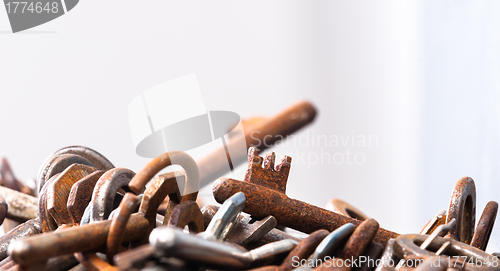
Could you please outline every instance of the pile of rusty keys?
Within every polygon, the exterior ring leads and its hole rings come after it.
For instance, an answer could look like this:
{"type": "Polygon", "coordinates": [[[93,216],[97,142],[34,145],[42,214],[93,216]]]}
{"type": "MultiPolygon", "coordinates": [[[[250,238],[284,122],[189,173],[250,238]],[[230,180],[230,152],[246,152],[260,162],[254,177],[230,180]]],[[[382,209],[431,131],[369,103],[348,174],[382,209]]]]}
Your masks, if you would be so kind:
{"type": "Polygon", "coordinates": [[[278,135],[285,137],[311,122],[315,115],[314,106],[302,101],[271,118],[255,118],[246,122],[244,134],[232,135],[228,144],[246,140],[248,153],[231,155],[233,167],[248,158],[248,166],[243,181],[219,177],[225,173],[222,164],[227,163],[226,151],[219,150],[196,162],[184,152],[169,152],[153,160],[137,173],[125,168],[117,168],[101,154],[87,147],[73,146],[58,150],[44,162],[37,179],[37,191],[24,184],[14,176],[6,159],[0,160],[0,220],[6,233],[0,237],[0,270],[277,270],[351,270],[355,271],[500,270],[500,260],[485,252],[497,214],[498,204],[492,201],[487,204],[476,227],[475,220],[476,193],[474,181],[466,176],[458,181],[452,193],[448,210],[441,211],[425,225],[419,234],[401,235],[379,227],[378,222],[340,199],[334,199],[322,208],[288,197],[285,192],[292,159],[286,155],[276,166],[274,152],[261,157],[258,152],[273,144],[278,135]],[[214,180],[213,195],[221,207],[208,205],[201,208],[196,201],[199,188],[214,180]],[[181,166],[184,172],[169,172],[155,176],[162,170],[174,164],[181,166]],[[287,229],[303,232],[300,236],[290,233],[287,229]]]}

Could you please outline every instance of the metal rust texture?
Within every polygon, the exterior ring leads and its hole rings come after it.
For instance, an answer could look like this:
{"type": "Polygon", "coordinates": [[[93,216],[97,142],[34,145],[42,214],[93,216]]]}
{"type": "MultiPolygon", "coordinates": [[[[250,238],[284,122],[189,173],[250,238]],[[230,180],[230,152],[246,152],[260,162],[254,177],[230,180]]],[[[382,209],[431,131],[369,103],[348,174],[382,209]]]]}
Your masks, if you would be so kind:
{"type": "Polygon", "coordinates": [[[33,190],[28,186],[18,179],[16,178],[13,172],[7,159],[5,158],[1,158],[0,161],[0,186],[2,186],[30,195],[34,196],[35,195],[33,190]]]}
{"type": "Polygon", "coordinates": [[[54,179],[51,183],[47,184],[46,199],[46,207],[48,212],[52,217],[58,226],[65,225],[73,225],[73,221],[71,218],[67,208],[67,202],[72,186],[78,181],[88,175],[97,170],[95,167],[79,164],[73,164],[60,173],[58,177],[54,179]]]}
{"type": "Polygon", "coordinates": [[[158,172],[167,167],[173,165],[179,165],[186,171],[186,185],[181,195],[193,193],[199,191],[199,175],[198,166],[191,156],[186,153],[178,151],[171,151],[173,152],[168,152],[154,159],[138,172],[130,182],[129,187],[132,192],[139,194],[145,189],[146,185],[158,172]]]}
{"type": "MultiPolygon", "coordinates": [[[[52,257],[79,252],[88,252],[103,247],[106,243],[112,221],[110,220],[99,221],[101,222],[59,230],[56,232],[52,232],[19,240],[11,246],[11,256],[18,264],[27,265],[52,257]]],[[[150,184],[144,193],[138,213],[131,214],[123,235],[123,242],[137,241],[139,243],[146,243],[151,230],[156,226],[156,210],[163,200],[168,194],[177,191],[172,187],[176,182],[168,182],[159,176],[150,184]]]]}
{"type": "Polygon", "coordinates": [[[240,245],[246,247],[251,242],[258,240],[269,232],[277,226],[277,220],[272,216],[268,216],[260,220],[252,222],[251,216],[247,214],[240,214],[237,219],[237,221],[234,226],[225,238],[225,242],[226,241],[240,245]]]}
{"type": "MultiPolygon", "coordinates": [[[[254,180],[252,176],[247,174],[245,182],[227,178],[221,178],[216,181],[213,186],[213,194],[217,202],[221,203],[233,195],[238,192],[242,192],[248,197],[243,211],[257,218],[261,218],[271,215],[275,217],[280,225],[286,226],[303,232],[308,233],[321,229],[332,231],[347,223],[351,223],[357,226],[361,224],[361,221],[341,215],[313,205],[297,200],[288,198],[285,194],[278,191],[285,191],[284,187],[278,188],[274,185],[270,187],[266,186],[266,181],[260,182],[261,179],[254,180]]],[[[374,240],[375,241],[385,245],[390,238],[396,238],[399,234],[380,228],[374,240]]],[[[258,155],[256,148],[249,148],[249,169],[253,168],[255,163],[263,162],[263,158],[257,159],[254,157],[258,155]]],[[[269,162],[266,166],[268,171],[276,171],[278,174],[274,173],[272,175],[280,175],[278,170],[270,167],[269,162]]],[[[288,174],[288,170],[285,170],[281,179],[285,179],[288,174]]],[[[288,166],[284,164],[276,168],[285,168],[288,166]]],[[[288,163],[289,159],[288,157],[281,162],[288,163]]]]}
{"type": "Polygon", "coordinates": [[[168,225],[174,226],[182,229],[186,226],[188,226],[190,232],[195,233],[199,233],[203,231],[205,227],[204,224],[203,216],[199,208],[199,207],[195,201],[187,201],[182,203],[181,203],[174,208],[169,218],[168,225]]]}
{"type": "Polygon", "coordinates": [[[113,203],[116,195],[119,189],[127,187],[130,181],[135,175],[134,171],[124,168],[114,168],[105,172],[99,179],[95,185],[90,203],[91,210],[90,213],[90,223],[106,220],[113,209],[113,203]]]}
{"type": "Polygon", "coordinates": [[[496,218],[498,210],[498,203],[494,201],[489,201],[484,209],[480,219],[479,220],[471,242],[471,246],[478,248],[484,251],[486,248],[492,232],[496,218]]]}
{"type": "Polygon", "coordinates": [[[356,219],[362,221],[363,221],[369,218],[367,216],[359,210],[346,202],[339,199],[331,199],[327,204],[325,208],[328,210],[335,212],[342,215],[356,219]]]}
{"type": "Polygon", "coordinates": [[[24,221],[38,217],[38,200],[37,198],[24,193],[19,192],[5,187],[0,186],[0,197],[7,203],[8,207],[6,218],[11,219],[18,222],[24,222],[24,221]]]}
{"type": "MultiPolygon", "coordinates": [[[[298,243],[303,240],[296,237],[278,229],[274,228],[264,234],[264,235],[260,238],[246,242],[247,240],[242,245],[247,248],[255,248],[269,243],[286,239],[292,239],[298,243]]],[[[203,215],[205,227],[209,224],[212,219],[217,211],[218,211],[219,207],[211,205],[206,205],[201,210],[203,215]]],[[[246,214],[240,214],[239,219],[236,220],[233,230],[239,228],[245,228],[248,226],[238,225],[249,221],[250,217],[246,214]],[[244,217],[244,220],[240,218],[244,217]]],[[[230,232],[226,238],[227,240],[231,240],[232,236],[232,232],[230,232]]]]}
{"type": "MultiPolygon", "coordinates": [[[[164,214],[164,218],[163,225],[167,225],[173,211],[176,206],[181,203],[189,201],[196,201],[197,199],[198,191],[191,193],[183,193],[183,191],[192,191],[194,189],[189,187],[186,189],[186,179],[184,175],[179,172],[169,172],[162,175],[164,179],[165,178],[170,182],[176,182],[176,185],[172,186],[175,188],[175,192],[168,194],[168,199],[164,214]]],[[[164,200],[162,204],[164,204],[166,200],[164,200]]],[[[194,185],[197,186],[197,184],[194,185]]]]}
{"type": "Polygon", "coordinates": [[[306,238],[301,241],[288,255],[285,259],[280,266],[280,271],[289,271],[294,269],[294,263],[303,259],[307,259],[315,250],[316,248],[321,242],[329,233],[327,230],[319,230],[312,233],[306,238]]]}
{"type": "Polygon", "coordinates": [[[125,231],[126,225],[129,219],[131,214],[137,207],[139,203],[139,197],[131,193],[126,193],[120,204],[119,209],[118,215],[112,219],[109,233],[107,237],[106,249],[106,253],[108,261],[112,263],[113,261],[113,256],[118,253],[123,240],[123,236],[125,231]]]}
{"type": "MultiPolygon", "coordinates": [[[[16,240],[10,248],[12,257],[16,263],[25,265],[37,262],[52,257],[69,254],[81,251],[89,251],[97,249],[105,245],[112,220],[106,220],[101,222],[75,227],[68,228],[55,232],[32,236],[21,240],[16,240]]],[[[149,223],[141,214],[132,214],[126,227],[123,241],[127,242],[135,240],[148,232],[149,223]]]]}
{"type": "Polygon", "coordinates": [[[47,181],[42,189],[39,194],[39,200],[38,204],[39,214],[39,218],[41,225],[42,232],[46,232],[53,231],[57,229],[57,225],[51,215],[49,215],[47,208],[46,200],[47,196],[47,191],[49,184],[50,184],[61,174],[59,173],[58,173],[53,176],[47,181]]]}
{"type": "Polygon", "coordinates": [[[452,193],[447,214],[447,223],[454,217],[457,221],[456,225],[449,232],[448,236],[455,240],[468,244],[470,243],[474,234],[476,210],[476,188],[473,179],[469,177],[462,177],[456,184],[452,193]]]}
{"type": "Polygon", "coordinates": [[[498,268],[488,268],[487,266],[492,264],[492,257],[490,254],[459,241],[447,238],[437,237],[430,243],[426,250],[419,247],[428,237],[428,235],[407,234],[405,235],[400,235],[396,240],[394,244],[394,253],[397,257],[402,258],[408,257],[410,255],[414,255],[420,259],[426,259],[436,255],[434,251],[436,251],[443,246],[447,241],[451,243],[442,256],[458,256],[467,257],[467,259],[472,259],[482,261],[482,267],[473,266],[466,262],[467,267],[472,269],[476,268],[480,268],[476,270],[498,270],[498,268]]]}
{"type": "Polygon", "coordinates": [[[114,168],[114,166],[108,159],[98,152],[90,148],[82,146],[69,146],[58,150],[46,159],[41,168],[37,178],[38,187],[38,191],[40,191],[44,184],[53,174],[58,173],[63,171],[65,167],[58,172],[49,173],[49,171],[54,171],[51,166],[54,161],[59,157],[67,154],[71,154],[76,155],[82,157],[91,163],[87,165],[94,166],[99,170],[103,170],[105,171],[114,168]]]}
{"type": "Polygon", "coordinates": [[[80,180],[75,183],[72,187],[67,201],[67,208],[69,213],[72,220],[75,225],[79,224],[83,215],[84,211],[86,207],[90,202],[95,185],[98,180],[104,173],[101,169],[86,176],[80,180]]]}
{"type": "Polygon", "coordinates": [[[343,248],[337,257],[345,259],[356,258],[362,255],[363,252],[366,248],[373,240],[379,228],[379,225],[377,221],[371,218],[369,218],[359,225],[347,241],[343,248]]]}
{"type": "Polygon", "coordinates": [[[448,264],[444,258],[440,257],[436,256],[438,257],[431,257],[423,262],[417,267],[412,270],[416,271],[445,271],[447,270],[447,266],[448,264]]]}
{"type": "Polygon", "coordinates": [[[114,261],[118,267],[122,270],[132,270],[140,263],[148,260],[153,258],[154,248],[150,244],[146,244],[118,254],[114,256],[114,261]]]}
{"type": "Polygon", "coordinates": [[[102,270],[115,271],[121,270],[119,268],[109,264],[109,263],[102,259],[100,257],[93,253],[88,253],[84,254],[80,253],[75,255],[77,260],[89,271],[98,271],[102,270]]]}
{"type": "Polygon", "coordinates": [[[441,210],[440,212],[429,221],[426,224],[420,232],[420,234],[431,234],[438,226],[443,225],[447,223],[446,218],[446,210],[441,210]]]}
{"type": "Polygon", "coordinates": [[[227,142],[226,147],[222,147],[201,158],[196,161],[200,175],[200,188],[208,185],[221,176],[230,171],[228,164],[229,158],[234,168],[235,167],[246,161],[247,155],[246,151],[239,151],[238,146],[244,145],[247,149],[251,147],[255,147],[263,151],[309,124],[314,120],[317,112],[315,107],[309,101],[301,101],[268,118],[262,118],[251,125],[244,126],[244,134],[233,134],[227,142]],[[225,150],[234,150],[231,155],[225,150]]]}
{"type": "Polygon", "coordinates": [[[2,198],[0,198],[0,225],[4,223],[3,222],[7,215],[8,209],[8,205],[6,201],[2,198]]]}
{"type": "Polygon", "coordinates": [[[370,259],[371,260],[375,261],[380,258],[384,250],[384,246],[379,243],[375,242],[371,242],[367,247],[363,253],[363,256],[367,257],[368,261],[360,263],[361,264],[357,267],[353,268],[354,271],[371,271],[375,269],[374,265],[369,263],[370,259]]]}
{"type": "Polygon", "coordinates": [[[36,219],[29,220],[19,225],[7,233],[0,237],[0,260],[5,259],[8,255],[7,250],[8,252],[8,247],[12,241],[25,238],[26,237],[38,234],[42,232],[39,218],[34,218],[36,219]]]}

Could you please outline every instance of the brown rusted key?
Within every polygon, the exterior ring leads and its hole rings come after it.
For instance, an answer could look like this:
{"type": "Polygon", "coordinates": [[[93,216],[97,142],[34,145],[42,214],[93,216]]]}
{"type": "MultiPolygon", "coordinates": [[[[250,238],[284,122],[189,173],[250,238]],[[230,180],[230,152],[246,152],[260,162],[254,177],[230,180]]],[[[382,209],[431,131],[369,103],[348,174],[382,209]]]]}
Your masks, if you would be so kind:
{"type": "Polygon", "coordinates": [[[79,164],[84,164],[95,167],[100,170],[108,170],[114,168],[114,165],[105,157],[96,151],[90,148],[82,146],[68,146],[57,151],[47,158],[43,164],[37,177],[38,191],[40,191],[46,182],[54,175],[63,171],[67,167],[79,160],[79,164]]]}
{"type": "Polygon", "coordinates": [[[335,212],[342,215],[356,219],[362,221],[363,221],[369,218],[368,217],[356,208],[346,202],[339,199],[331,199],[327,204],[325,208],[328,210],[335,212]]]}
{"type": "MultiPolygon", "coordinates": [[[[286,184],[290,168],[291,158],[286,155],[275,169],[274,164],[274,153],[267,154],[265,159],[259,156],[256,148],[250,148],[248,156],[249,163],[244,182],[227,178],[221,178],[214,183],[213,190],[214,197],[220,204],[228,198],[238,192],[242,192],[248,195],[244,210],[243,211],[259,218],[265,217],[272,214],[277,220],[279,224],[307,233],[320,229],[334,230],[344,224],[348,223],[352,223],[356,226],[361,224],[361,221],[352,218],[346,217],[319,207],[296,200],[288,198],[285,194],[286,184]]],[[[396,233],[380,228],[374,240],[384,245],[390,238],[394,238],[398,236],[396,233]]]]}
{"type": "MultiPolygon", "coordinates": [[[[250,215],[244,213],[240,213],[232,229],[225,238],[224,240],[248,248],[248,244],[252,242],[260,239],[267,235],[271,237],[279,235],[284,237],[273,241],[275,241],[294,238],[292,239],[298,242],[300,240],[277,229],[275,229],[277,222],[275,218],[271,216],[269,216],[259,221],[254,221],[252,224],[252,219],[250,215]],[[277,234],[271,235],[273,230],[277,234]]],[[[219,209],[217,206],[209,205],[202,208],[203,217],[206,225],[208,225],[219,209]]]]}
{"type": "Polygon", "coordinates": [[[476,191],[475,184],[472,178],[468,177],[462,177],[456,184],[451,196],[446,221],[448,222],[454,218],[458,221],[453,228],[449,232],[448,236],[463,243],[470,244],[474,234],[476,210],[476,191]]]}
{"type": "Polygon", "coordinates": [[[358,267],[353,268],[353,270],[358,271],[370,271],[375,269],[375,261],[379,259],[381,256],[384,250],[384,246],[379,243],[373,242],[371,242],[367,247],[363,254],[364,258],[360,258],[359,265],[358,267]]]}
{"type": "Polygon", "coordinates": [[[336,258],[322,263],[322,265],[314,270],[329,270],[330,268],[335,266],[343,268],[345,270],[351,270],[353,266],[359,263],[354,261],[359,261],[359,256],[361,256],[367,246],[371,243],[375,236],[378,230],[379,226],[378,222],[371,218],[366,220],[360,224],[349,238],[344,246],[336,258]]]}
{"type": "MultiPolygon", "coordinates": [[[[101,222],[77,227],[73,227],[61,230],[56,233],[47,233],[43,235],[29,237],[22,240],[17,240],[10,245],[10,254],[14,260],[24,268],[49,258],[82,251],[83,252],[95,250],[105,245],[111,224],[111,220],[106,220],[101,222]],[[69,243],[67,240],[73,240],[69,243]]],[[[128,242],[136,240],[141,243],[148,239],[149,234],[156,225],[156,212],[158,207],[166,196],[170,193],[175,193],[176,188],[172,187],[178,183],[176,182],[168,181],[160,176],[154,179],[150,186],[145,191],[138,213],[133,213],[130,217],[125,229],[123,236],[123,242],[128,242]]],[[[147,175],[142,175],[140,171],[134,178],[141,178],[141,183],[147,183],[142,178],[147,178],[147,175]]],[[[189,173],[186,187],[189,187],[189,176],[197,176],[197,172],[189,173]]],[[[192,182],[196,184],[200,181],[193,177],[192,182]]]]}
{"type": "Polygon", "coordinates": [[[482,250],[486,250],[487,245],[491,235],[496,218],[498,210],[498,203],[494,201],[489,201],[484,209],[480,219],[479,220],[471,242],[471,246],[482,250]]]}
{"type": "Polygon", "coordinates": [[[288,255],[279,267],[279,271],[289,271],[293,270],[297,266],[293,266],[298,262],[304,259],[307,259],[314,252],[316,248],[325,238],[329,233],[328,231],[324,230],[319,230],[312,233],[307,237],[300,242],[288,255]]]}

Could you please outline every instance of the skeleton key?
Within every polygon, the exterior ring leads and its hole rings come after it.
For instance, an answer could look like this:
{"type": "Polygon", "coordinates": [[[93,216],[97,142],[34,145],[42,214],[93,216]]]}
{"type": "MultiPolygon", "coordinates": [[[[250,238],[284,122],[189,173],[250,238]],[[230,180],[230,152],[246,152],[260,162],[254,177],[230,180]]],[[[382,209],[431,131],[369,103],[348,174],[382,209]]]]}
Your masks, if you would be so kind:
{"type": "Polygon", "coordinates": [[[300,262],[301,260],[306,259],[314,253],[318,246],[329,234],[329,232],[325,230],[319,230],[312,233],[304,239],[292,250],[279,267],[279,271],[291,271],[295,266],[294,266],[296,262],[300,262]]]}
{"type": "MultiPolygon", "coordinates": [[[[250,215],[242,213],[241,212],[236,221],[232,231],[229,232],[225,239],[225,241],[231,242],[247,248],[248,244],[252,242],[257,241],[263,238],[268,239],[264,236],[271,236],[272,238],[273,231],[278,232],[274,236],[278,235],[282,237],[271,241],[277,241],[285,239],[292,239],[298,242],[300,240],[290,235],[275,228],[277,224],[276,219],[270,215],[262,220],[251,223],[252,219],[250,215]]],[[[219,209],[217,206],[208,205],[202,208],[203,217],[206,225],[210,223],[219,209]]],[[[254,247],[261,246],[258,245],[254,247]]]]}
{"type": "Polygon", "coordinates": [[[208,265],[230,268],[244,268],[256,261],[271,257],[278,254],[292,250],[296,244],[291,240],[283,240],[268,244],[259,248],[250,251],[227,243],[216,240],[207,240],[191,234],[187,234],[177,228],[168,226],[153,230],[150,236],[150,242],[155,249],[155,253],[157,257],[167,256],[208,265]]]}
{"type": "MultiPolygon", "coordinates": [[[[255,217],[265,217],[272,214],[277,220],[279,224],[307,233],[320,229],[334,230],[344,224],[348,223],[352,223],[356,226],[361,224],[361,221],[343,216],[316,206],[293,199],[288,198],[285,194],[286,184],[290,168],[291,158],[287,156],[283,158],[280,164],[274,169],[274,153],[268,154],[263,163],[263,158],[259,156],[256,148],[250,148],[248,156],[249,163],[247,171],[245,175],[245,182],[227,178],[221,178],[214,183],[213,190],[214,197],[220,204],[232,195],[238,192],[243,192],[247,197],[247,201],[243,210],[255,217]]],[[[384,245],[391,238],[398,236],[396,233],[380,228],[374,240],[384,245]]]]}
{"type": "Polygon", "coordinates": [[[325,208],[326,209],[348,217],[349,217],[362,221],[363,221],[369,218],[368,217],[356,208],[346,202],[339,199],[331,199],[327,204],[325,208]]]}
{"type": "Polygon", "coordinates": [[[489,201],[484,209],[480,219],[478,223],[471,242],[471,246],[478,248],[485,251],[493,229],[498,210],[498,203],[494,201],[489,201]]]}
{"type": "Polygon", "coordinates": [[[363,254],[364,257],[366,257],[366,261],[362,261],[360,260],[359,266],[354,268],[353,269],[353,270],[358,271],[371,271],[375,269],[375,261],[379,259],[384,250],[384,246],[379,243],[373,242],[371,242],[368,246],[363,254]]]}

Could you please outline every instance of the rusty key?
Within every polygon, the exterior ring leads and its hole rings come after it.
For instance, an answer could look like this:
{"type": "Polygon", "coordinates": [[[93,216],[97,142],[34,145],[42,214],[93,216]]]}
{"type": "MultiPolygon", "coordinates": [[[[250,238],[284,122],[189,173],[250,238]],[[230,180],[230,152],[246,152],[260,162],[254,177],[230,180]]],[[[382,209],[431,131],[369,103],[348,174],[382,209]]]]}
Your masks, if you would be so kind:
{"type": "Polygon", "coordinates": [[[471,242],[471,246],[478,248],[484,251],[486,248],[491,235],[497,214],[498,210],[498,203],[494,201],[489,201],[484,209],[484,210],[478,223],[471,242]]]}
{"type": "MultiPolygon", "coordinates": [[[[288,198],[285,193],[287,179],[290,168],[291,158],[286,156],[282,159],[280,164],[275,168],[274,165],[274,153],[268,154],[265,159],[259,156],[256,148],[250,148],[248,154],[249,165],[245,177],[245,181],[240,181],[228,178],[221,178],[214,183],[213,190],[214,198],[220,203],[224,202],[229,197],[238,192],[243,192],[248,197],[243,211],[259,218],[265,217],[272,214],[277,220],[279,224],[307,233],[320,229],[326,229],[332,231],[341,226],[347,223],[352,223],[356,226],[360,225],[361,221],[343,216],[316,206],[293,199],[288,198]]],[[[396,233],[380,228],[375,238],[375,241],[385,245],[390,238],[394,238],[398,236],[396,233]]]]}
{"type": "Polygon", "coordinates": [[[457,181],[451,196],[446,220],[448,222],[454,218],[457,220],[455,227],[451,229],[448,236],[455,240],[468,244],[470,244],[474,234],[476,210],[476,188],[473,179],[469,177],[464,177],[457,181]]]}
{"type": "Polygon", "coordinates": [[[37,198],[24,193],[19,192],[5,187],[0,186],[0,197],[8,204],[8,208],[6,218],[19,222],[24,222],[30,219],[38,217],[38,200],[37,198]]]}

